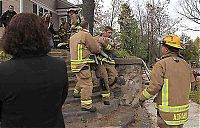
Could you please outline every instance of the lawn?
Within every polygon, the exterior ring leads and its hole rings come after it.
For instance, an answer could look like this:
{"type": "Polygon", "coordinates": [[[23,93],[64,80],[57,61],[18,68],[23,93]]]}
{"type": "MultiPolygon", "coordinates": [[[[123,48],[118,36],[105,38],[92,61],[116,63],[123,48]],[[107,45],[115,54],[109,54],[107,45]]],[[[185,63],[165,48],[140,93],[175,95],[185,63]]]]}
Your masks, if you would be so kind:
{"type": "Polygon", "coordinates": [[[191,91],[190,95],[190,99],[195,102],[199,104],[200,104],[200,86],[198,86],[197,89],[197,91],[191,91]]]}

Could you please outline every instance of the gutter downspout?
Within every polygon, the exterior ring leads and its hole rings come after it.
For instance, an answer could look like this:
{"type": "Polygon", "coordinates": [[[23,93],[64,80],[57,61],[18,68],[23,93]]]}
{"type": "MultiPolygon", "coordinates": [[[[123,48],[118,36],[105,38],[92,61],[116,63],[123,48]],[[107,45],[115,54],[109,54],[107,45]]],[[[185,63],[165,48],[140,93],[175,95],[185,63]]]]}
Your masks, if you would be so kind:
{"type": "Polygon", "coordinates": [[[20,13],[24,12],[23,11],[23,0],[20,0],[20,13]]]}

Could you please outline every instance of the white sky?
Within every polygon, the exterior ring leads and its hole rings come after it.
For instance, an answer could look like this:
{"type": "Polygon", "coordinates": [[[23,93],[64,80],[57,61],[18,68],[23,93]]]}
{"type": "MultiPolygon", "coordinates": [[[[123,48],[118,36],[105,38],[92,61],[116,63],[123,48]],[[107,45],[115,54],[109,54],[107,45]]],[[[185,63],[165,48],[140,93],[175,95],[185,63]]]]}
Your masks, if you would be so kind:
{"type": "MultiPolygon", "coordinates": [[[[180,10],[180,6],[179,1],[181,0],[170,0],[170,4],[169,7],[170,13],[168,14],[172,17],[170,18],[182,17],[182,16],[178,14],[176,10],[180,10]]],[[[180,30],[180,32],[179,30],[176,34],[180,35],[182,32],[185,33],[193,39],[194,39],[198,36],[200,36],[200,31],[199,32],[195,31],[185,31],[185,29],[180,27],[179,26],[180,30]]],[[[200,25],[197,24],[191,21],[184,18],[183,19],[181,22],[182,25],[185,25],[192,28],[198,28],[200,29],[200,25]]],[[[105,10],[106,10],[110,8],[111,6],[111,1],[113,0],[103,0],[104,4],[103,3],[105,10]]],[[[135,1],[143,1],[141,0],[128,0],[131,6],[133,5],[135,1]]],[[[82,0],[68,0],[68,1],[73,3],[78,2],[76,1],[82,2],[82,0]]],[[[156,4],[158,0],[154,0],[155,2],[156,4]]],[[[146,1],[148,0],[144,0],[146,1]]],[[[163,0],[159,0],[161,1],[163,0]]]]}

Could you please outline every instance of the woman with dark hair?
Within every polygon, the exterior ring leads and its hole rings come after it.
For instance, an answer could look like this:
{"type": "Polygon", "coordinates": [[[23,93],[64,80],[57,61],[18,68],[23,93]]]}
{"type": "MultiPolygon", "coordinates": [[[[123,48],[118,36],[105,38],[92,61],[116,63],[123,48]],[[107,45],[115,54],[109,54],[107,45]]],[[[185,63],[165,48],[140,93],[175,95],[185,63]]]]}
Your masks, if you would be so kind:
{"type": "Polygon", "coordinates": [[[13,17],[11,21],[7,27],[3,36],[3,48],[4,52],[12,55],[14,57],[12,59],[7,61],[0,64],[0,100],[2,103],[2,111],[1,128],[11,128],[15,127],[22,128],[64,128],[64,121],[62,113],[62,106],[66,98],[68,89],[67,72],[66,66],[65,62],[59,59],[48,56],[47,54],[50,50],[50,47],[48,43],[48,34],[47,30],[44,25],[43,20],[38,16],[34,14],[30,13],[22,13],[13,17]]]}

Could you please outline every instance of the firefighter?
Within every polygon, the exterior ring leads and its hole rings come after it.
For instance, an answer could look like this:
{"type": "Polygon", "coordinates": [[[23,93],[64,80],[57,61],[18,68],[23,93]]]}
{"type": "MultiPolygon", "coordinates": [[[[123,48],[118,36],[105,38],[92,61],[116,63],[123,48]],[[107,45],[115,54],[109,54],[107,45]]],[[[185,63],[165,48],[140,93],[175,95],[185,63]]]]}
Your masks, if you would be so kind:
{"type": "Polygon", "coordinates": [[[115,62],[111,57],[112,53],[113,55],[114,47],[112,43],[110,38],[112,34],[113,29],[109,26],[106,26],[104,30],[100,36],[96,36],[95,39],[100,44],[101,48],[102,49],[101,54],[98,55],[97,58],[98,59],[100,63],[98,64],[96,72],[95,71],[97,78],[101,79],[100,80],[100,85],[102,88],[102,98],[104,105],[110,105],[110,101],[109,103],[110,97],[110,86],[114,85],[117,79],[117,75],[118,75],[117,71],[115,68],[115,62]]]}
{"type": "Polygon", "coordinates": [[[160,61],[156,62],[156,63],[153,67],[151,74],[151,77],[150,84],[147,88],[143,90],[139,97],[135,98],[132,104],[135,107],[139,105],[142,105],[145,100],[149,99],[155,95],[156,94],[158,94],[154,100],[155,103],[156,101],[157,111],[157,122],[159,127],[162,128],[182,128],[184,123],[188,120],[189,98],[189,94],[191,85],[194,84],[195,79],[192,73],[192,70],[190,66],[182,57],[183,56],[179,56],[179,50],[182,49],[180,39],[177,35],[167,35],[163,40],[163,42],[161,47],[161,51],[163,55],[160,61]]]}
{"type": "Polygon", "coordinates": [[[5,12],[2,14],[1,19],[2,24],[3,22],[4,27],[8,27],[7,26],[9,23],[12,17],[17,14],[14,10],[14,6],[13,5],[9,5],[9,9],[5,12]]]}
{"type": "Polygon", "coordinates": [[[66,18],[61,18],[61,24],[59,28],[59,36],[61,40],[60,42],[62,43],[58,45],[61,47],[63,45],[66,47],[70,47],[68,46],[69,44],[69,40],[68,42],[69,38],[68,34],[70,27],[68,22],[66,22],[66,18]]]}
{"type": "Polygon", "coordinates": [[[78,10],[75,8],[71,8],[67,11],[69,16],[68,19],[69,24],[70,22],[71,29],[70,27],[71,35],[71,36],[76,33],[81,29],[80,27],[81,19],[79,15],[78,14],[78,10]]]}
{"type": "Polygon", "coordinates": [[[75,88],[73,93],[74,97],[78,97],[79,93],[81,96],[81,107],[83,111],[87,111],[94,112],[96,111],[96,109],[93,105],[92,107],[92,98],[91,100],[93,86],[92,81],[92,77],[90,67],[90,63],[94,63],[95,61],[92,59],[90,59],[90,54],[95,54],[100,52],[100,48],[98,44],[93,38],[91,34],[89,32],[89,26],[88,22],[85,21],[81,23],[81,26],[83,29],[77,33],[74,34],[70,39],[70,46],[71,64],[71,68],[72,72],[76,73],[77,81],[75,88]]]}

